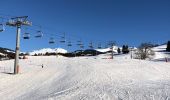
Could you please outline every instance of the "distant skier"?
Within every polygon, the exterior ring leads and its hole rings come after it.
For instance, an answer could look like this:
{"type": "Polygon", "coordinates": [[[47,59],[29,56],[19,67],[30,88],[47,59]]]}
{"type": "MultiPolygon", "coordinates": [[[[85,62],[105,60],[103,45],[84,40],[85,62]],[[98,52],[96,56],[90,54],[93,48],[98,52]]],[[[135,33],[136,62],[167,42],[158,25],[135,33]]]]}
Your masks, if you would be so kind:
{"type": "Polygon", "coordinates": [[[42,63],[42,69],[44,67],[42,63]]]}
{"type": "Polygon", "coordinates": [[[165,56],[165,61],[168,62],[168,58],[166,57],[165,56]]]}

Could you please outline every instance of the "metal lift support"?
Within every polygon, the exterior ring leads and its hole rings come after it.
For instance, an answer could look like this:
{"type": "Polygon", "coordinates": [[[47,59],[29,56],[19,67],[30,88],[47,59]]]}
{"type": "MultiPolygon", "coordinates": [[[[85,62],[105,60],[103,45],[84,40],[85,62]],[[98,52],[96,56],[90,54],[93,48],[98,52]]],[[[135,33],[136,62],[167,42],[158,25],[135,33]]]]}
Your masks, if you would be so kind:
{"type": "Polygon", "coordinates": [[[19,56],[20,50],[19,52],[20,46],[20,38],[21,26],[23,25],[27,26],[31,26],[33,24],[31,22],[27,21],[28,16],[20,16],[22,17],[18,17],[12,18],[5,24],[9,26],[17,27],[17,30],[16,43],[15,57],[14,68],[14,74],[18,74],[19,72],[19,56]]]}

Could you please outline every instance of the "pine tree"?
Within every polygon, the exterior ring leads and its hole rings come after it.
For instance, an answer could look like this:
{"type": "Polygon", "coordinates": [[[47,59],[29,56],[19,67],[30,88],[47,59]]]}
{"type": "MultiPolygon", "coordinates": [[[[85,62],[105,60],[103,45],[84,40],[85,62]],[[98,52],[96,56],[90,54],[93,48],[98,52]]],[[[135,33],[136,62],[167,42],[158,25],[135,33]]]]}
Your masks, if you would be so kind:
{"type": "Polygon", "coordinates": [[[118,54],[122,53],[121,52],[120,48],[117,49],[118,54]]]}
{"type": "Polygon", "coordinates": [[[124,54],[129,53],[129,50],[128,45],[123,45],[122,50],[123,55],[124,54]]]}
{"type": "Polygon", "coordinates": [[[129,53],[129,49],[127,44],[125,47],[126,54],[127,53],[129,53]]]}
{"type": "Polygon", "coordinates": [[[169,42],[168,40],[167,45],[166,51],[170,52],[170,40],[169,42]]]}
{"type": "Polygon", "coordinates": [[[125,45],[123,45],[122,48],[122,52],[124,55],[125,51],[125,45]]]}

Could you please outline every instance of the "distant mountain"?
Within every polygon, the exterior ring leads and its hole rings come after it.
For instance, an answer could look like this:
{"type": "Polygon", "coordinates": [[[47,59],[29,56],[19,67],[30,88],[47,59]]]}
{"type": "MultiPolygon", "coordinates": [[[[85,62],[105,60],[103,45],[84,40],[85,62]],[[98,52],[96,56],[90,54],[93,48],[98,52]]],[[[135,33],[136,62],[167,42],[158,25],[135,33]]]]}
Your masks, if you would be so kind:
{"type": "MultiPolygon", "coordinates": [[[[103,49],[94,49],[96,50],[103,53],[111,52],[112,51],[111,48],[105,48],[103,49]]],[[[118,46],[113,46],[113,52],[117,53],[118,46]]]]}
{"type": "Polygon", "coordinates": [[[104,54],[101,52],[97,51],[93,49],[89,49],[85,50],[77,50],[73,52],[66,53],[62,54],[64,53],[58,53],[58,55],[63,55],[61,56],[69,57],[82,56],[93,56],[101,54],[104,54]]]}
{"type": "Polygon", "coordinates": [[[42,48],[44,49],[36,50],[35,50],[31,52],[29,52],[30,55],[34,55],[37,54],[35,55],[42,54],[43,55],[47,53],[67,53],[67,50],[60,48],[50,49],[52,48],[42,48]]]}
{"type": "Polygon", "coordinates": [[[0,60],[5,59],[14,59],[15,55],[15,51],[7,48],[4,48],[0,47],[0,60]]]}
{"type": "Polygon", "coordinates": [[[99,54],[103,54],[103,52],[98,51],[94,49],[88,49],[84,50],[77,50],[71,53],[78,55],[76,56],[94,56],[99,54]]]}

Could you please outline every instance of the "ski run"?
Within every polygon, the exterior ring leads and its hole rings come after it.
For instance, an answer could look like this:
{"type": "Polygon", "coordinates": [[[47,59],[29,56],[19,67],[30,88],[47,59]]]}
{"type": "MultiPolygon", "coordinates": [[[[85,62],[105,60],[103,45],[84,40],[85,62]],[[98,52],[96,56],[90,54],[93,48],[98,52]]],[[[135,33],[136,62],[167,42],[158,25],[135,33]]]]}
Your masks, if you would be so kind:
{"type": "MultiPolygon", "coordinates": [[[[108,57],[107,54],[91,57],[80,57],[68,58],[60,56],[59,57],[53,56],[28,56],[28,59],[20,59],[20,73],[16,75],[12,75],[9,73],[13,73],[13,68],[14,60],[8,60],[0,62],[0,94],[1,100],[170,100],[170,64],[169,62],[154,60],[151,61],[147,60],[130,59],[129,56],[131,55],[122,55],[114,56],[114,59],[102,59],[108,57]]],[[[162,53],[156,52],[156,59],[164,56],[160,54],[162,53]]],[[[159,48],[154,48],[155,52],[157,49],[159,52],[159,48]]]]}

